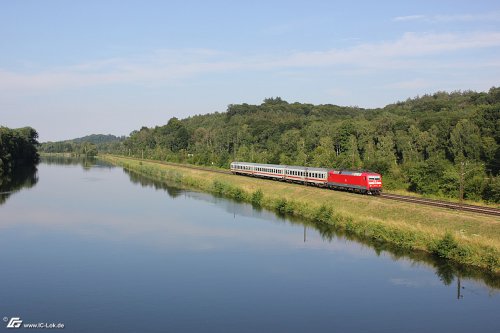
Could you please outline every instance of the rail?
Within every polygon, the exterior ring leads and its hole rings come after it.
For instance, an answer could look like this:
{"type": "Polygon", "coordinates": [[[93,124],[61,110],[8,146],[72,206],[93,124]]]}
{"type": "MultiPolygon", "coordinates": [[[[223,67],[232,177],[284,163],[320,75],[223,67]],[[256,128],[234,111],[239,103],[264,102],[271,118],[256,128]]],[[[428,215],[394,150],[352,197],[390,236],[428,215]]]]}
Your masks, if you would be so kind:
{"type": "Polygon", "coordinates": [[[399,201],[415,203],[425,205],[447,208],[449,209],[465,211],[478,213],[496,216],[500,216],[500,209],[488,207],[466,204],[455,203],[444,201],[422,198],[384,193],[380,194],[381,199],[382,198],[399,201]]]}

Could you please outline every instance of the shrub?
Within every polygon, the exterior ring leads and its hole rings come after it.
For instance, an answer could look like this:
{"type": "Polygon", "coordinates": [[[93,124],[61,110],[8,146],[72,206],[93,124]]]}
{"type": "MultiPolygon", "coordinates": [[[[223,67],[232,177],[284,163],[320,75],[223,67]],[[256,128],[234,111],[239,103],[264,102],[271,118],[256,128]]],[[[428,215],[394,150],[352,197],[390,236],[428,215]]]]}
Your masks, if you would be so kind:
{"type": "Polygon", "coordinates": [[[323,205],[318,209],[317,209],[315,214],[314,216],[314,220],[320,222],[324,223],[329,222],[332,216],[332,210],[325,205],[323,205]]]}
{"type": "Polygon", "coordinates": [[[282,198],[278,200],[275,205],[275,209],[281,214],[292,214],[294,210],[293,207],[292,203],[288,202],[286,199],[282,198]]]}
{"type": "Polygon", "coordinates": [[[245,200],[245,193],[241,188],[237,187],[232,187],[229,192],[230,196],[236,200],[241,201],[245,200]]]}
{"type": "Polygon", "coordinates": [[[262,204],[263,194],[262,190],[258,189],[257,191],[253,192],[251,199],[251,201],[252,205],[257,207],[261,207],[262,204]]]}
{"type": "Polygon", "coordinates": [[[495,271],[498,267],[500,264],[498,256],[492,248],[492,252],[488,253],[484,259],[484,260],[486,263],[487,268],[491,271],[495,271]]]}
{"type": "Polygon", "coordinates": [[[458,245],[456,241],[453,237],[451,233],[447,232],[442,239],[437,242],[432,250],[433,253],[442,258],[451,258],[453,254],[457,249],[458,245]]]}
{"type": "Polygon", "coordinates": [[[219,181],[218,180],[214,180],[213,183],[213,190],[216,194],[223,195],[225,191],[225,185],[219,181]]]}

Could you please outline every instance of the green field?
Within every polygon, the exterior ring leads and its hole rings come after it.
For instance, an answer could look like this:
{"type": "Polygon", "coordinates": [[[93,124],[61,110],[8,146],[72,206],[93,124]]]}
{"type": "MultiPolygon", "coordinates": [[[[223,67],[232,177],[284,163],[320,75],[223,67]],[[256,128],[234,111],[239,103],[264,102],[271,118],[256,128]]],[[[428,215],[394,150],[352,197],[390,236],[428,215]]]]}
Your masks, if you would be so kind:
{"type": "Polygon", "coordinates": [[[313,221],[323,222],[332,225],[336,228],[366,239],[391,244],[406,250],[422,250],[459,263],[484,268],[496,274],[500,274],[500,218],[483,215],[440,208],[387,200],[377,197],[328,190],[287,183],[185,168],[178,166],[165,165],[154,161],[139,160],[107,155],[100,158],[158,180],[173,181],[184,186],[218,194],[241,201],[245,201],[264,208],[313,221]]]}

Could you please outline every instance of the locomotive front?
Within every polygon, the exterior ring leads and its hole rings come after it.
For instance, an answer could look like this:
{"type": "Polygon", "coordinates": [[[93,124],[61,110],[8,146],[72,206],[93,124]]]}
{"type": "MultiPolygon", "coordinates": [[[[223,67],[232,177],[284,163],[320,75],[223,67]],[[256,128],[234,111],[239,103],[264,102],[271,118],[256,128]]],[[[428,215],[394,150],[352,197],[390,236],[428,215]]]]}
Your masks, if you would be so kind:
{"type": "Polygon", "coordinates": [[[367,190],[373,194],[380,194],[381,191],[382,193],[382,178],[380,174],[373,173],[369,173],[366,175],[367,183],[367,190]]]}

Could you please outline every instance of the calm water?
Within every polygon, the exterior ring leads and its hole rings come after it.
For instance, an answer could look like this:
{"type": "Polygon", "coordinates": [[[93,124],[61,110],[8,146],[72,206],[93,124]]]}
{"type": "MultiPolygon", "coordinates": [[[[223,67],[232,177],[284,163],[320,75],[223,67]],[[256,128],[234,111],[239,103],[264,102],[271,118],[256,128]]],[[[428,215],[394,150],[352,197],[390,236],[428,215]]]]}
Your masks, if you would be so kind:
{"type": "MultiPolygon", "coordinates": [[[[445,264],[440,264],[425,256],[396,253],[338,235],[324,226],[316,227],[278,217],[272,213],[255,210],[251,206],[203,194],[160,185],[120,169],[104,165],[45,163],[38,165],[38,171],[13,183],[13,193],[3,186],[0,197],[0,251],[2,260],[0,280],[0,317],[20,317],[24,323],[64,323],[67,332],[500,332],[500,281],[476,272],[467,272],[445,264]]],[[[5,331],[7,323],[0,323],[5,331]]]]}

